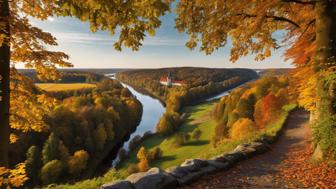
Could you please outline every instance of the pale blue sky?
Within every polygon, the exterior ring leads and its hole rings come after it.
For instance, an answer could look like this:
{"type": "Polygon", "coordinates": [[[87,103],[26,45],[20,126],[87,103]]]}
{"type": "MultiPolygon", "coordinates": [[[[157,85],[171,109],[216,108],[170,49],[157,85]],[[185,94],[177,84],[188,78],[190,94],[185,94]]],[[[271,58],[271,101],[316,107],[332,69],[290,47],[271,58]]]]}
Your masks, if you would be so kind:
{"type": "Polygon", "coordinates": [[[234,64],[229,61],[230,47],[228,46],[217,51],[211,55],[206,55],[197,49],[193,51],[187,49],[184,45],[187,40],[187,35],[178,33],[174,26],[174,14],[170,14],[162,18],[163,22],[155,37],[147,37],[143,43],[140,51],[135,52],[125,48],[121,52],[114,50],[113,43],[116,39],[116,36],[111,36],[106,32],[91,33],[89,29],[89,25],[74,18],[52,18],[47,21],[39,21],[33,20],[32,23],[46,31],[51,32],[58,40],[59,46],[55,49],[63,51],[70,56],[70,62],[73,63],[75,68],[150,68],[188,66],[228,68],[236,67],[253,68],[282,68],[291,67],[290,62],[284,62],[282,55],[283,49],[278,50],[269,58],[262,62],[255,62],[253,56],[244,57],[234,64]]]}

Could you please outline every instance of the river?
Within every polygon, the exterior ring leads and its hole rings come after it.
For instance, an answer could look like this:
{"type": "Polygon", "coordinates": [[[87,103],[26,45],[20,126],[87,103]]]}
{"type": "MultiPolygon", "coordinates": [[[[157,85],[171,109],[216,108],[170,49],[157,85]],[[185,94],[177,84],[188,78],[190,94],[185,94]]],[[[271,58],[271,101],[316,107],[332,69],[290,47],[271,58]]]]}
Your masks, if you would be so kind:
{"type": "MultiPolygon", "coordinates": [[[[165,108],[162,103],[158,100],[148,95],[140,93],[132,87],[120,81],[119,81],[123,86],[128,88],[131,92],[141,103],[143,107],[143,113],[141,119],[141,121],[134,132],[130,136],[129,140],[124,143],[122,148],[128,151],[128,146],[130,141],[137,135],[143,136],[143,134],[149,131],[154,132],[155,132],[155,127],[161,117],[165,111],[165,108]]],[[[218,99],[229,94],[229,91],[224,91],[224,92],[209,98],[204,101],[210,101],[218,99]]],[[[116,159],[112,161],[112,166],[115,166],[118,161],[119,161],[118,156],[116,159]]],[[[114,75],[115,74],[107,74],[106,76],[110,77],[112,79],[116,79],[114,75]]]]}

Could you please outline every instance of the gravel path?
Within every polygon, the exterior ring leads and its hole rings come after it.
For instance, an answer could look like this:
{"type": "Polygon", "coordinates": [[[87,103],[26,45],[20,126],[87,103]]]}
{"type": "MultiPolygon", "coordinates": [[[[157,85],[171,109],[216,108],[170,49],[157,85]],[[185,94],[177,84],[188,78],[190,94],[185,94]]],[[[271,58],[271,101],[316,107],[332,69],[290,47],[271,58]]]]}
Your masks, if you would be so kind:
{"type": "Polygon", "coordinates": [[[311,134],[310,130],[308,126],[309,116],[307,112],[301,110],[297,110],[291,113],[283,129],[283,133],[279,137],[277,141],[272,145],[272,150],[266,153],[241,162],[234,167],[227,171],[220,172],[203,177],[196,182],[188,186],[182,187],[180,188],[189,189],[201,189],[199,188],[214,189],[226,188],[239,189],[244,188],[249,189],[254,188],[258,189],[267,188],[304,188],[300,183],[293,181],[290,186],[286,184],[283,178],[276,173],[288,165],[284,162],[290,160],[292,152],[299,151],[301,150],[310,144],[311,134]],[[293,182],[295,183],[293,187],[293,182]]]}

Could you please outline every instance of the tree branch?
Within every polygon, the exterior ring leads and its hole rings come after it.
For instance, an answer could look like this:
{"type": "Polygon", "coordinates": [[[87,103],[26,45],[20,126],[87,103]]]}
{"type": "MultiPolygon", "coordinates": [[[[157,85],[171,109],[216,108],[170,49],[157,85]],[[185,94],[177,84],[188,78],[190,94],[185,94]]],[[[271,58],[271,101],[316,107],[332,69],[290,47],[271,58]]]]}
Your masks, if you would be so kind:
{"type": "Polygon", "coordinates": [[[282,0],[282,2],[289,3],[295,3],[305,5],[315,5],[316,1],[308,1],[294,0],[282,0]]]}
{"type": "MultiPolygon", "coordinates": [[[[280,21],[287,22],[293,25],[297,28],[301,28],[300,27],[298,24],[291,20],[284,17],[274,16],[268,15],[263,16],[266,18],[268,18],[272,19],[276,21],[280,21]]],[[[235,15],[239,16],[243,16],[245,17],[252,18],[257,17],[257,15],[253,15],[244,13],[239,13],[235,15]]]]}

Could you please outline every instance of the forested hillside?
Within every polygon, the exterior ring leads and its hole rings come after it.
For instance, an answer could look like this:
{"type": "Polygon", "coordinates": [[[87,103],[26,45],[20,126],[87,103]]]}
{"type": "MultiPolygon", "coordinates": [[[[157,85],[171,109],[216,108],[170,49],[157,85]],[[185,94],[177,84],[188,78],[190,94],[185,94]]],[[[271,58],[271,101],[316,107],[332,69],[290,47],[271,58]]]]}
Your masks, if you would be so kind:
{"type": "MultiPolygon", "coordinates": [[[[11,138],[13,143],[10,146],[10,165],[14,165],[26,161],[25,165],[27,174],[25,178],[29,179],[26,184],[33,186],[60,182],[64,181],[75,180],[84,176],[88,176],[92,175],[105,158],[110,154],[112,149],[116,147],[135,129],[140,120],[142,111],[142,107],[139,101],[125,88],[116,80],[105,79],[100,82],[96,83],[96,87],[89,90],[85,90],[85,93],[78,92],[63,98],[56,99],[48,93],[37,88],[31,83],[30,85],[35,93],[30,98],[43,99],[47,99],[39,106],[43,106],[44,110],[39,112],[35,112],[40,119],[38,126],[34,122],[36,128],[32,130],[18,130],[14,127],[11,132],[11,138]]],[[[19,124],[16,119],[23,114],[24,107],[19,107],[14,103],[12,107],[13,119],[13,124],[19,124]]],[[[57,97],[57,91],[52,94],[57,97]]],[[[30,82],[28,78],[26,82],[30,82]]]]}

